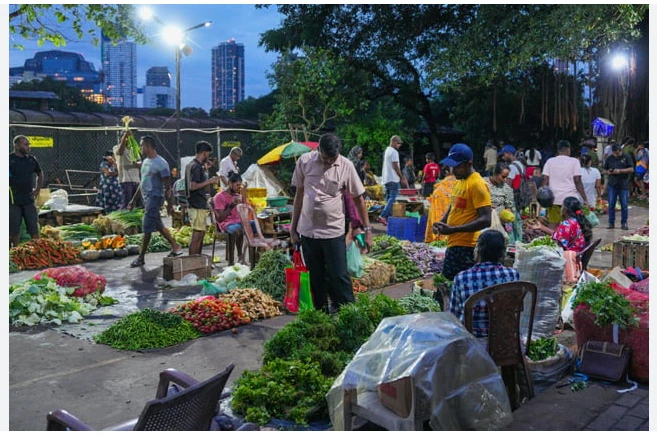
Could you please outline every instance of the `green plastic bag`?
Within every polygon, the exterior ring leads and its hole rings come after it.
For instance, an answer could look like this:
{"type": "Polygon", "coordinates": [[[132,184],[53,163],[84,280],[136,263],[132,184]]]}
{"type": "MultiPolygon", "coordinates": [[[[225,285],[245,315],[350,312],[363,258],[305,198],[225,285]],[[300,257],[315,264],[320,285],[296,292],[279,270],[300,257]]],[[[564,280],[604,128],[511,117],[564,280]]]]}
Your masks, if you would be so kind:
{"type": "Polygon", "coordinates": [[[314,307],[310,285],[310,275],[308,271],[298,273],[300,277],[299,302],[299,311],[312,310],[314,307]]]}
{"type": "Polygon", "coordinates": [[[592,227],[595,227],[599,225],[600,223],[599,219],[595,213],[596,212],[591,211],[585,216],[587,220],[588,220],[592,227]]]}
{"type": "Polygon", "coordinates": [[[355,242],[356,241],[352,241],[347,251],[347,264],[348,270],[352,277],[359,278],[363,276],[364,272],[364,264],[360,250],[355,242]]]}

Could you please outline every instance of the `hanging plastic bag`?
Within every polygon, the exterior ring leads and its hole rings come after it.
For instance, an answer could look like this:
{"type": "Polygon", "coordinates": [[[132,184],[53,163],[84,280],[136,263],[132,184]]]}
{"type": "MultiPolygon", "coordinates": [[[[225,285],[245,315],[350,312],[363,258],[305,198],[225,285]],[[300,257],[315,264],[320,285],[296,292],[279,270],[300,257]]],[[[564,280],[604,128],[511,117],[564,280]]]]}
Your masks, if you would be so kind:
{"type": "Polygon", "coordinates": [[[488,229],[499,231],[504,237],[506,243],[508,244],[509,240],[509,235],[506,230],[498,214],[495,210],[491,210],[491,224],[488,229]]]}
{"type": "MultiPolygon", "coordinates": [[[[292,257],[292,265],[286,268],[285,267],[286,285],[286,292],[284,298],[284,305],[287,310],[292,313],[298,313],[300,309],[300,305],[302,284],[302,279],[307,285],[307,293],[309,293],[309,276],[307,268],[304,264],[300,251],[294,250],[292,257]]],[[[304,295],[304,306],[307,302],[307,296],[304,295]]],[[[312,308],[312,297],[310,303],[312,308]]]]}
{"type": "Polygon", "coordinates": [[[587,220],[588,220],[592,227],[595,227],[599,225],[600,223],[599,219],[595,213],[596,212],[591,211],[585,216],[587,220]]]}
{"type": "Polygon", "coordinates": [[[308,310],[312,310],[314,307],[313,299],[311,291],[310,282],[310,273],[306,270],[299,273],[300,279],[299,302],[299,311],[302,312],[308,310]]]}
{"type": "Polygon", "coordinates": [[[363,276],[364,272],[364,264],[360,250],[357,244],[353,240],[348,247],[347,254],[347,264],[348,270],[352,277],[359,278],[363,276]]]}

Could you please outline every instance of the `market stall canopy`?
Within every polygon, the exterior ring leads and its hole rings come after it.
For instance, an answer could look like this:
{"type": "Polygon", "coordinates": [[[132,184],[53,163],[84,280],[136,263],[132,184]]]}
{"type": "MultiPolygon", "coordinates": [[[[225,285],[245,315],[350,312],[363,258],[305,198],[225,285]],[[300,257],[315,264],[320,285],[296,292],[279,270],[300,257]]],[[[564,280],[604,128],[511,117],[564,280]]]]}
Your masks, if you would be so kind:
{"type": "Polygon", "coordinates": [[[301,143],[292,141],[277,147],[268,152],[257,161],[258,165],[263,165],[276,163],[285,158],[297,157],[314,149],[313,148],[301,143]]]}
{"type": "Polygon", "coordinates": [[[261,167],[257,164],[251,164],[248,168],[242,175],[242,179],[248,183],[248,187],[257,188],[265,188],[267,191],[267,197],[275,197],[281,195],[281,194],[286,195],[283,185],[281,184],[268,168],[261,167]]]}

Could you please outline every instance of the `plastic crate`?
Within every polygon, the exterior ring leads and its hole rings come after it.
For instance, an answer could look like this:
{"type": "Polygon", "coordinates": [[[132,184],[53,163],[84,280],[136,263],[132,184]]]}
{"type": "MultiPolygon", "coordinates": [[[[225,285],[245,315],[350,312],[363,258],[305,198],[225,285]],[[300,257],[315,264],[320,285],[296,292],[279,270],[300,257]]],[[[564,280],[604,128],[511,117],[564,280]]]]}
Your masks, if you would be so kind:
{"type": "Polygon", "coordinates": [[[387,235],[392,236],[400,240],[407,240],[413,242],[424,242],[427,220],[427,216],[422,216],[419,222],[416,218],[402,217],[388,217],[387,235]]]}
{"type": "Polygon", "coordinates": [[[249,199],[252,198],[266,198],[267,196],[267,192],[266,188],[252,187],[247,187],[247,196],[249,199]]]}

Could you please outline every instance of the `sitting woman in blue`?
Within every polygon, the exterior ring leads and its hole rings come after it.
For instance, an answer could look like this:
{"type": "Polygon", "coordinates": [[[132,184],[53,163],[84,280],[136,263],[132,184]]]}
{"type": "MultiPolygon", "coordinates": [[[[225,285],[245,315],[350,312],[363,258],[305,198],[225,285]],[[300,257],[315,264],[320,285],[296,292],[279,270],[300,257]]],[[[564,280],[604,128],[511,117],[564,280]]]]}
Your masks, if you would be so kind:
{"type": "MultiPolygon", "coordinates": [[[[517,269],[503,266],[503,262],[506,252],[505,237],[498,231],[494,230],[487,230],[480,234],[475,250],[475,265],[469,269],[462,271],[455,276],[452,288],[449,310],[464,323],[464,304],[470,296],[483,289],[490,286],[519,280],[519,273],[517,269]]],[[[485,305],[475,305],[473,309],[473,334],[477,337],[488,337],[488,312],[485,305]]]]}

